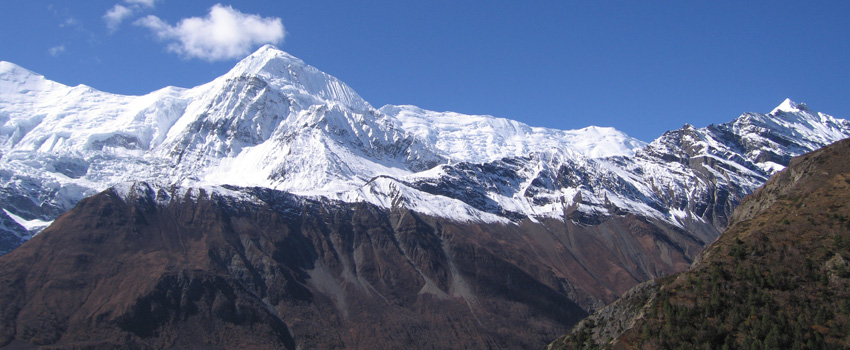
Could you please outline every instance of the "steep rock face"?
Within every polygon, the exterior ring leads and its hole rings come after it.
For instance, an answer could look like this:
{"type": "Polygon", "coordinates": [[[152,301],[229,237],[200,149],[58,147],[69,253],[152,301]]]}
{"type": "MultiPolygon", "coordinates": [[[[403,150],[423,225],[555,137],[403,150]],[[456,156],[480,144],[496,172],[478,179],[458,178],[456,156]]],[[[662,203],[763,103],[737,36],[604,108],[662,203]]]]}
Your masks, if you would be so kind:
{"type": "Polygon", "coordinates": [[[6,306],[0,311],[2,344],[94,348],[121,346],[132,348],[382,348],[394,347],[453,348],[464,346],[475,348],[536,347],[585,315],[583,309],[571,301],[569,281],[552,269],[569,270],[553,263],[558,257],[537,258],[515,251],[539,248],[543,245],[516,238],[516,227],[489,227],[448,222],[398,208],[389,212],[368,204],[348,206],[338,202],[318,201],[266,189],[217,188],[212,190],[158,187],[140,183],[113,189],[84,200],[24,246],[0,258],[0,301],[6,306]]]}
{"type": "Polygon", "coordinates": [[[704,253],[700,261],[685,272],[638,287],[616,302],[584,320],[567,335],[550,344],[549,349],[576,348],[800,348],[842,348],[848,345],[847,332],[850,328],[850,306],[847,289],[850,284],[850,224],[850,207],[845,199],[850,193],[850,167],[847,162],[850,140],[843,140],[824,148],[792,159],[789,166],[744,200],[732,216],[730,227],[704,253]]]}
{"type": "Polygon", "coordinates": [[[4,211],[0,211],[0,254],[4,254],[23,243],[21,237],[24,237],[28,235],[27,229],[19,224],[4,211]]]}
{"type": "Polygon", "coordinates": [[[260,188],[180,188],[139,183],[123,185],[84,200],[24,246],[0,258],[0,302],[9,307],[2,311],[2,341],[8,344],[90,348],[124,346],[139,348],[293,348],[373,348],[377,347],[456,348],[459,344],[473,348],[539,347],[592,310],[617,297],[634,283],[685,268],[687,251],[699,249],[699,241],[668,241],[666,232],[636,216],[613,218],[593,227],[552,220],[514,224],[459,223],[417,214],[400,205],[388,210],[365,203],[352,206],[347,203],[308,198],[260,188]]]}
{"type": "Polygon", "coordinates": [[[113,193],[104,193],[80,202],[74,211],[57,219],[53,226],[24,248],[3,256],[0,296],[5,306],[0,312],[3,325],[0,340],[2,344],[58,345],[62,347],[97,348],[228,348],[245,347],[294,349],[287,327],[249,290],[237,284],[234,277],[222,274],[207,261],[206,253],[194,248],[200,244],[225,244],[217,226],[199,230],[186,229],[194,222],[212,224],[220,213],[208,208],[209,202],[158,211],[154,202],[135,196],[127,203],[113,193]]]}

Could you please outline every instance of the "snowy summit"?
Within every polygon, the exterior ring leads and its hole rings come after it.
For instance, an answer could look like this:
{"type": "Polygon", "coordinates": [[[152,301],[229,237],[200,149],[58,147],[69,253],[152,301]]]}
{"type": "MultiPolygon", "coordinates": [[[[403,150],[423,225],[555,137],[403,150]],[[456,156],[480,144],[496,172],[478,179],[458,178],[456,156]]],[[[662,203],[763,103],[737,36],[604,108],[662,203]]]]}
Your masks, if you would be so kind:
{"type": "Polygon", "coordinates": [[[848,122],[809,110],[787,99],[769,115],[748,113],[730,123],[704,128],[673,131],[648,145],[615,129],[592,126],[577,130],[547,129],[497,117],[432,111],[405,105],[387,105],[377,110],[343,82],[268,44],[238,63],[231,71],[207,84],[188,89],[168,87],[138,97],[100,92],[87,86],[68,87],[8,62],[0,62],[0,166],[4,210],[21,225],[48,222],[83,198],[114,185],[134,180],[192,187],[261,187],[352,202],[365,201],[382,206],[404,205],[427,214],[467,221],[507,222],[543,218],[590,220],[624,212],[638,213],[684,227],[696,222],[720,226],[704,213],[694,212],[689,203],[712,193],[717,186],[733,186],[733,196],[744,196],[782,166],[783,159],[850,135],[848,122]],[[697,169],[693,159],[713,158],[724,168],[697,169]],[[781,143],[769,133],[776,133],[786,141],[781,143]]]}

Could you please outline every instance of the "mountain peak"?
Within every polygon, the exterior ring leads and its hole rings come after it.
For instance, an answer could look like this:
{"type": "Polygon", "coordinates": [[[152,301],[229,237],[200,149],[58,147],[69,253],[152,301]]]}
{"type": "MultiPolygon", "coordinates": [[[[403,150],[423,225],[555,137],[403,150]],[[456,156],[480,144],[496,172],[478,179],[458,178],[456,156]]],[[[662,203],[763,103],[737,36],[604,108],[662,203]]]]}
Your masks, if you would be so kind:
{"type": "Polygon", "coordinates": [[[284,52],[275,46],[276,45],[270,44],[266,44],[262,46],[259,49],[254,52],[254,55],[258,54],[262,54],[268,52],[273,52],[271,53],[280,52],[284,52]]]}
{"type": "Polygon", "coordinates": [[[0,75],[5,75],[13,73],[22,70],[31,74],[36,74],[19,66],[13,63],[6,61],[0,61],[0,75]]]}
{"type": "Polygon", "coordinates": [[[793,101],[789,98],[786,98],[781,104],[772,110],[770,114],[775,114],[779,112],[794,112],[808,109],[805,103],[797,103],[793,101]]]}
{"type": "Polygon", "coordinates": [[[11,62],[4,61],[0,61],[0,80],[21,84],[30,81],[47,81],[47,79],[42,75],[29,70],[11,62]]]}
{"type": "Polygon", "coordinates": [[[267,60],[278,59],[282,59],[294,62],[292,63],[304,64],[303,61],[285,51],[282,50],[271,44],[266,44],[258,49],[253,53],[245,59],[263,59],[267,60]]]}
{"type": "Polygon", "coordinates": [[[289,66],[293,66],[302,67],[307,65],[303,61],[279,49],[272,45],[268,44],[263,46],[236,64],[230,73],[237,73],[240,75],[258,75],[265,71],[272,74],[277,69],[289,66]]]}
{"type": "Polygon", "coordinates": [[[297,94],[309,95],[322,100],[344,104],[357,110],[369,109],[371,106],[346,84],[336,78],[313,67],[296,57],[269,44],[263,46],[256,51],[239,62],[224,78],[233,79],[241,77],[256,77],[281,90],[297,94]]]}

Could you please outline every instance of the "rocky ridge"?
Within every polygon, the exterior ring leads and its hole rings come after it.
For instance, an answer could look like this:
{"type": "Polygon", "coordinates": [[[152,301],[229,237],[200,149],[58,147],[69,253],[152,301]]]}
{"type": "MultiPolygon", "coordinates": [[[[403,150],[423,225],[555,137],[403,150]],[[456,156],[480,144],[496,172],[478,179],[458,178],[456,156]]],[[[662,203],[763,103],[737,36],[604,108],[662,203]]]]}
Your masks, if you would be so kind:
{"type": "MultiPolygon", "coordinates": [[[[572,299],[581,300],[571,283],[553,270],[553,260],[529,258],[530,243],[516,234],[516,228],[458,223],[421,215],[399,207],[389,211],[364,202],[353,206],[340,202],[316,201],[271,189],[226,187],[207,189],[166,187],[145,183],[127,183],[85,199],[22,247],[0,257],[0,346],[39,346],[88,349],[109,348],[159,349],[224,348],[437,348],[525,348],[538,346],[587,314],[572,299]]],[[[534,233],[537,240],[548,236],[534,233]]]]}
{"type": "Polygon", "coordinates": [[[850,307],[846,288],[850,280],[850,231],[848,206],[845,200],[850,189],[850,169],[846,160],[850,145],[850,140],[843,140],[824,148],[792,159],[788,168],[772,177],[763,187],[747,197],[734,213],[729,229],[707,248],[702,258],[687,271],[640,285],[615,302],[579,323],[571,332],[549,345],[547,349],[606,348],[622,349],[641,348],[693,348],[697,347],[750,348],[842,348],[848,345],[847,332],[850,328],[850,307]]]}

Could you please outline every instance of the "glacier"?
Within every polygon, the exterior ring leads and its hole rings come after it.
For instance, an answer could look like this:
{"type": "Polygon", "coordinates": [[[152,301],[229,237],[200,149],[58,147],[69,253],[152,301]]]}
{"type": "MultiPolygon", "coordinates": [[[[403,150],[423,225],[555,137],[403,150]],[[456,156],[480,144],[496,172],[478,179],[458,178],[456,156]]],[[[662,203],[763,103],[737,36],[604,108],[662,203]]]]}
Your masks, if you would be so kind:
{"type": "Polygon", "coordinates": [[[796,156],[850,136],[850,123],[788,100],[767,114],[746,113],[730,122],[701,128],[686,125],[647,144],[613,128],[591,126],[577,130],[560,130],[530,126],[516,121],[489,116],[430,111],[407,105],[388,105],[376,109],[343,82],[268,44],[238,63],[229,73],[194,88],[167,87],[141,96],[114,95],[81,85],[70,88],[9,62],[0,62],[0,194],[3,211],[26,229],[13,233],[24,241],[83,198],[113,186],[139,181],[222,190],[226,186],[267,188],[310,197],[370,203],[386,208],[401,206],[426,214],[454,220],[508,224],[528,220],[567,220],[590,225],[611,216],[632,214],[691,231],[705,242],[722,229],[733,206],[796,156]]]}

